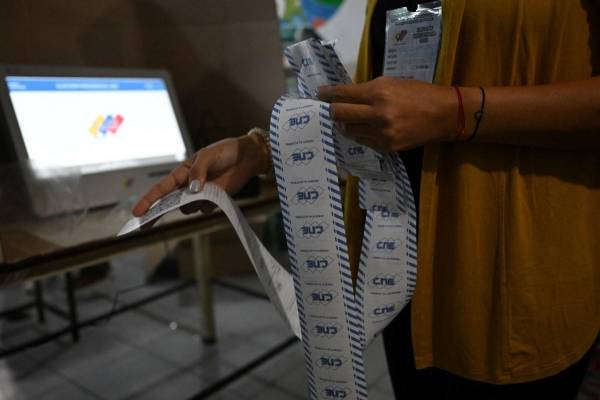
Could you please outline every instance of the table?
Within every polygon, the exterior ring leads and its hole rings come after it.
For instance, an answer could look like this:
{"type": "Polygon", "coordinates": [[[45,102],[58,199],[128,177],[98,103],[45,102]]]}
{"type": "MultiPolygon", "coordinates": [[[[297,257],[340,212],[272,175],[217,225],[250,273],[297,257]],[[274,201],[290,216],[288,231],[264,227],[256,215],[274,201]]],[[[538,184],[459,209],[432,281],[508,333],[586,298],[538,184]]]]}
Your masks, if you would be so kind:
{"type": "MultiPolygon", "coordinates": [[[[192,238],[194,270],[199,298],[201,336],[207,343],[216,340],[210,269],[208,264],[210,249],[208,233],[231,228],[225,215],[218,210],[206,215],[199,213],[192,216],[185,216],[178,212],[168,214],[153,228],[136,232],[126,236],[117,238],[116,233],[131,216],[126,209],[111,208],[76,214],[42,219],[29,216],[0,226],[0,284],[37,280],[52,275],[65,274],[67,285],[68,317],[71,322],[70,331],[74,340],[78,340],[80,327],[95,323],[98,318],[82,322],[78,321],[72,286],[71,271],[108,260],[114,255],[167,240],[192,238]]],[[[249,221],[257,221],[277,212],[279,208],[276,191],[269,188],[256,198],[237,201],[249,221]]],[[[41,300],[37,299],[38,312],[43,320],[41,300]]],[[[60,331],[45,340],[49,340],[68,332],[60,331]]],[[[43,343],[34,341],[26,347],[43,343]]],[[[40,295],[38,285],[35,292],[40,295]]],[[[18,348],[11,352],[23,350],[18,348]]]]}
{"type": "MultiPolygon", "coordinates": [[[[212,279],[209,262],[211,249],[209,233],[232,228],[226,216],[218,210],[206,215],[185,216],[178,212],[167,214],[153,228],[117,238],[116,233],[131,216],[129,212],[131,204],[87,212],[76,212],[70,215],[41,219],[21,212],[20,196],[10,197],[21,190],[17,184],[7,190],[0,190],[0,291],[3,284],[30,281],[34,281],[36,300],[31,304],[26,304],[20,308],[36,306],[40,321],[44,320],[44,307],[40,279],[59,274],[65,274],[68,311],[52,309],[47,305],[50,311],[61,313],[70,320],[70,326],[0,353],[0,358],[49,341],[70,333],[74,341],[78,341],[80,328],[94,325],[113,315],[124,312],[173,293],[191,285],[196,285],[199,298],[200,322],[200,334],[206,344],[216,342],[212,287],[213,282],[222,285],[227,284],[212,279]],[[108,260],[118,254],[168,240],[192,238],[195,282],[185,282],[144,299],[129,303],[108,313],[81,321],[78,318],[71,275],[72,271],[108,260]]],[[[192,399],[206,399],[298,341],[292,334],[290,337],[259,356],[198,392],[192,399]]],[[[262,188],[260,197],[238,200],[237,203],[249,222],[262,222],[280,210],[276,189],[271,186],[262,188]]],[[[249,289],[231,287],[247,294],[269,300],[263,293],[253,293],[249,289]]],[[[3,173],[10,178],[10,172],[0,170],[0,179],[3,173]]]]}

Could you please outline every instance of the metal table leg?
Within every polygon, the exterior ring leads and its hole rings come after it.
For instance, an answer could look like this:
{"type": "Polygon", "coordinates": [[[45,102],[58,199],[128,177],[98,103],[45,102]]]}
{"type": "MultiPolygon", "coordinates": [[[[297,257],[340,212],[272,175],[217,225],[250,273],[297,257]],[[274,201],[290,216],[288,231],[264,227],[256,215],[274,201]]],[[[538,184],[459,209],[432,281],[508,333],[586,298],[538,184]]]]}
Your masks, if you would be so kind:
{"type": "Polygon", "coordinates": [[[195,276],[197,285],[199,299],[200,313],[200,332],[204,343],[212,343],[216,342],[214,311],[213,292],[211,282],[212,278],[210,260],[210,240],[208,235],[194,235],[192,239],[193,259],[195,276]]]}
{"type": "Polygon", "coordinates": [[[43,296],[43,289],[42,284],[40,280],[36,280],[34,283],[35,295],[35,302],[38,319],[38,323],[45,323],[45,310],[43,296]]]}
{"type": "Polygon", "coordinates": [[[69,319],[72,338],[74,342],[79,342],[80,334],[79,336],[78,316],[77,307],[75,299],[75,290],[72,276],[71,272],[65,272],[66,291],[68,304],[68,313],[69,319]]]}

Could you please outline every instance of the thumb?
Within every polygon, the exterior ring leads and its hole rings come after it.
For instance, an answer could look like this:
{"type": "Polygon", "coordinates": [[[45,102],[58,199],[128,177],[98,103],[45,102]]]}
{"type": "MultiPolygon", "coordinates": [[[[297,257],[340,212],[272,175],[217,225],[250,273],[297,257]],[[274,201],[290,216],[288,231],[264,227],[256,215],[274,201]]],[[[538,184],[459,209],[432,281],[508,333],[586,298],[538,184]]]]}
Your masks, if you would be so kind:
{"type": "Polygon", "coordinates": [[[210,151],[200,150],[197,154],[189,172],[188,183],[190,192],[195,193],[199,192],[203,189],[207,179],[207,175],[209,170],[215,161],[215,157],[214,152],[210,151]]]}

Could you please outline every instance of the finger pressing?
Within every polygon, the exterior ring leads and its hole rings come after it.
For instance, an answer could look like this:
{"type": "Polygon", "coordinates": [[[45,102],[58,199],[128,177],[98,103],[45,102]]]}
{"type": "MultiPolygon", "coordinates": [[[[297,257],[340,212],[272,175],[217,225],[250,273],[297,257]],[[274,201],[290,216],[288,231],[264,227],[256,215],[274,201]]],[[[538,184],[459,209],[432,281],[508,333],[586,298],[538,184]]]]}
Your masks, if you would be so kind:
{"type": "Polygon", "coordinates": [[[372,106],[359,104],[337,103],[332,103],[330,107],[330,111],[332,119],[339,122],[350,123],[358,123],[371,124],[375,125],[377,122],[377,114],[372,106]]]}
{"type": "Polygon", "coordinates": [[[358,104],[371,104],[371,92],[368,84],[348,84],[347,85],[325,86],[318,88],[317,97],[321,100],[327,102],[338,102],[358,104]]]}
{"type": "Polygon", "coordinates": [[[187,182],[188,169],[185,165],[180,165],[155,185],[137,202],[132,211],[133,215],[138,217],[144,214],[154,202],[176,189],[182,186],[187,182]]]}
{"type": "Polygon", "coordinates": [[[188,183],[195,181],[199,182],[197,189],[197,191],[201,191],[203,188],[206,181],[209,168],[215,163],[215,156],[213,151],[201,151],[196,158],[189,171],[188,183]]]}

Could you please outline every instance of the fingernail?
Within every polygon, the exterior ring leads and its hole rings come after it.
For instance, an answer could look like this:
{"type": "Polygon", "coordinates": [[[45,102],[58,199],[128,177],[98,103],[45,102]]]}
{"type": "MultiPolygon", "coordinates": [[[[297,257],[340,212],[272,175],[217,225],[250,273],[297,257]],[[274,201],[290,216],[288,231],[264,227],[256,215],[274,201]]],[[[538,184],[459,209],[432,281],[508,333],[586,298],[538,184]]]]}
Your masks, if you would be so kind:
{"type": "Polygon", "coordinates": [[[192,180],[189,186],[189,191],[192,193],[198,193],[200,189],[200,181],[198,180],[192,180]]]}
{"type": "Polygon", "coordinates": [[[313,95],[314,98],[319,98],[319,90],[318,88],[314,90],[313,95]]]}

